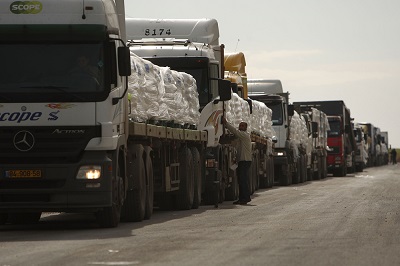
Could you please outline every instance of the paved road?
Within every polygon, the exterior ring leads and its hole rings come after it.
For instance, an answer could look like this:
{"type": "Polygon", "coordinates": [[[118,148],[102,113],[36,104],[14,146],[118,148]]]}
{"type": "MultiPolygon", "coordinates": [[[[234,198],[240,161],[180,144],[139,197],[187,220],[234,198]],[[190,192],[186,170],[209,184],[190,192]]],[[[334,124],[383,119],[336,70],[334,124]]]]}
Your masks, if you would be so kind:
{"type": "Polygon", "coordinates": [[[92,217],[81,215],[49,215],[42,218],[39,224],[30,226],[0,226],[0,266],[33,265],[230,265],[400,265],[400,165],[369,168],[365,172],[340,178],[329,177],[323,180],[310,182],[303,184],[258,191],[254,196],[250,206],[237,206],[225,201],[217,210],[211,206],[202,206],[199,210],[168,212],[156,211],[151,219],[140,223],[123,223],[116,229],[99,229],[92,217]]]}

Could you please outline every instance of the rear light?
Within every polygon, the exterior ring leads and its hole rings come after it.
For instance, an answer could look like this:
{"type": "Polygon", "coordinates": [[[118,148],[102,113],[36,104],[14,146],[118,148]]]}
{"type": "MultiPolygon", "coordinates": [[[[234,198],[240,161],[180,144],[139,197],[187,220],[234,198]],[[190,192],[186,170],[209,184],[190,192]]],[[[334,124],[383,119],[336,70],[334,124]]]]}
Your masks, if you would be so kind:
{"type": "Polygon", "coordinates": [[[206,167],[209,168],[218,168],[218,162],[214,159],[207,159],[206,162],[206,167]]]}

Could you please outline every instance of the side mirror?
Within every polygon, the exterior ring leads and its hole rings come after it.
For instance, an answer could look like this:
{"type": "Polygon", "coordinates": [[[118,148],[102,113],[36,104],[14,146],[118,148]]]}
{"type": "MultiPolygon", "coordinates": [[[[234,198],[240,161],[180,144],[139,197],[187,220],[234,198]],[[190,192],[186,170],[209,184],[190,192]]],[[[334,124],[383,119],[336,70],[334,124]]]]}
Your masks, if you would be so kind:
{"type": "Polygon", "coordinates": [[[277,137],[275,136],[272,137],[272,142],[275,143],[279,142],[278,141],[277,137]]]}
{"type": "Polygon", "coordinates": [[[288,105],[288,116],[293,116],[294,114],[295,109],[294,111],[294,105],[288,105]]]}
{"type": "Polygon", "coordinates": [[[236,83],[231,83],[232,92],[239,94],[238,93],[238,84],[236,83]]]}
{"type": "Polygon", "coordinates": [[[118,47],[118,63],[119,75],[122,76],[130,76],[131,74],[131,69],[130,52],[129,47],[118,47]]]}
{"type": "Polygon", "coordinates": [[[312,137],[315,138],[319,137],[318,136],[318,123],[316,122],[311,122],[312,137]]]}
{"type": "Polygon", "coordinates": [[[218,82],[218,91],[220,98],[219,100],[222,101],[226,101],[230,100],[232,96],[231,91],[231,83],[229,80],[225,80],[219,79],[218,82]]]}

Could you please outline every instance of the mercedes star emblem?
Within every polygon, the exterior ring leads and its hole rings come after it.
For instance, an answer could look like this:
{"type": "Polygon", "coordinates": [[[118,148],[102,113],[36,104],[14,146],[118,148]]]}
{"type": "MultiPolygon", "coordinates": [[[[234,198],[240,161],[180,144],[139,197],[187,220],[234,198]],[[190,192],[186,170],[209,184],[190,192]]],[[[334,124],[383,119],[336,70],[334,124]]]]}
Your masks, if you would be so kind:
{"type": "Polygon", "coordinates": [[[33,135],[33,134],[28,131],[22,130],[15,134],[14,139],[14,145],[17,150],[24,152],[28,151],[32,149],[35,143],[35,139],[33,135]]]}

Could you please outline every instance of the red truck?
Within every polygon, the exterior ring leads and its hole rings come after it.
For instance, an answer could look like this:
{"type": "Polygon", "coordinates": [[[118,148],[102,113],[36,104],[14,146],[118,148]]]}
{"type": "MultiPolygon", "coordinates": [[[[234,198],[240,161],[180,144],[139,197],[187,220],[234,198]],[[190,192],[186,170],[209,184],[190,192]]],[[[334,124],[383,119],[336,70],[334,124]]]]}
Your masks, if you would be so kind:
{"type": "Polygon", "coordinates": [[[351,120],[350,109],[346,107],[344,101],[340,100],[334,100],[332,101],[321,101],[301,102],[297,102],[297,104],[305,104],[310,105],[322,111],[327,114],[330,128],[328,132],[328,148],[329,146],[327,161],[328,172],[336,176],[346,176],[347,172],[355,172],[355,158],[357,147],[352,127],[351,120]]]}

